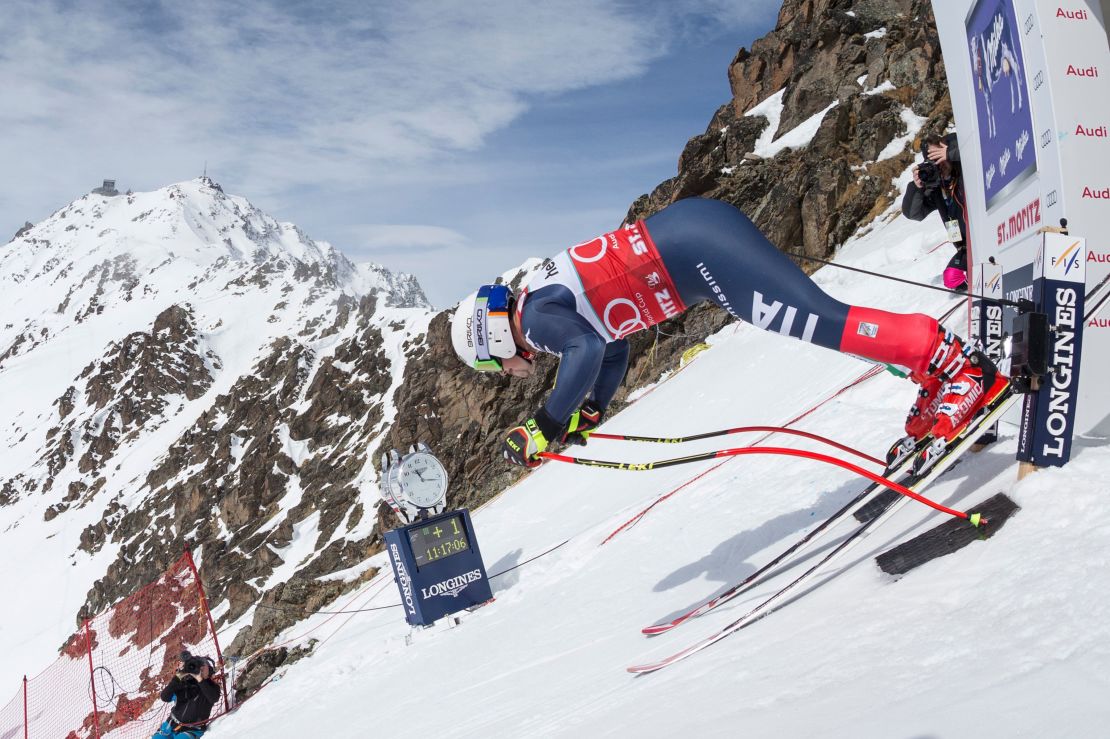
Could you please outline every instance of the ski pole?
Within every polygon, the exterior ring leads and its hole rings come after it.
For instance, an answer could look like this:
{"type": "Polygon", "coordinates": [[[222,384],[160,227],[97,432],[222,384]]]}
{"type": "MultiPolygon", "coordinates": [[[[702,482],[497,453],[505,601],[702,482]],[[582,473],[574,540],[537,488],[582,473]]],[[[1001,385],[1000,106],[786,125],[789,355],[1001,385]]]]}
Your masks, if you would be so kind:
{"type": "Polygon", "coordinates": [[[619,462],[573,457],[546,452],[540,452],[539,457],[561,462],[589,466],[630,471],[645,471],[725,457],[752,454],[764,454],[801,457],[844,468],[946,514],[969,521],[976,528],[987,521],[978,513],[969,513],[956,510],[931,500],[896,482],[844,460],[818,453],[794,449],[774,447],[749,447],[727,449],[682,457],[643,463],[619,462]]]}
{"type": "Polygon", "coordinates": [[[680,437],[655,437],[597,432],[591,432],[590,438],[665,444],[676,444],[728,435],[750,432],[765,432],[789,434],[817,441],[854,455],[872,463],[885,467],[885,462],[858,450],[852,448],[826,437],[804,431],[778,426],[745,426],[680,437]]]}

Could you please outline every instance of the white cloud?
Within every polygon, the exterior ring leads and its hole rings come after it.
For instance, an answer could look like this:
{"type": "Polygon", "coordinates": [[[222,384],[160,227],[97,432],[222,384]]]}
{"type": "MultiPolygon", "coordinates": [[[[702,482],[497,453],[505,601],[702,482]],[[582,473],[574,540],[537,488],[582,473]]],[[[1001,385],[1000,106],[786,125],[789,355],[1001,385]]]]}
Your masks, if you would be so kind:
{"type": "Polygon", "coordinates": [[[467,246],[468,238],[449,228],[428,225],[376,224],[360,224],[346,227],[344,233],[346,237],[345,246],[353,252],[363,253],[376,251],[398,253],[417,251],[432,251],[446,248],[467,246]]]}
{"type": "MultiPolygon", "coordinates": [[[[678,139],[664,151],[611,146],[578,155],[581,143],[566,137],[555,124],[514,137],[512,156],[488,150],[491,137],[522,121],[536,104],[549,104],[563,94],[605,85],[625,93],[621,105],[642,108],[641,129],[669,104],[666,91],[642,73],[690,39],[727,36],[751,16],[726,0],[552,0],[548,2],[424,0],[398,2],[251,0],[241,2],[144,0],[7,0],[0,68],[0,155],[8,184],[0,200],[0,244],[26,220],[36,221],[109,177],[124,187],[146,191],[208,172],[227,189],[361,258],[388,254],[400,244],[400,266],[417,271],[419,254],[437,249],[434,268],[452,273],[441,278],[421,270],[421,280],[446,283],[473,266],[474,250],[488,250],[500,228],[486,224],[552,210],[567,224],[570,210],[599,205],[580,192],[602,190],[613,201],[598,226],[616,226],[626,202],[658,181],[620,185],[628,170],[649,161],[673,162],[684,141],[678,139]],[[577,186],[586,158],[597,189],[577,186]],[[450,227],[418,225],[425,214],[450,227]],[[409,226],[351,226],[361,222],[404,223],[409,226]],[[645,94],[630,95],[620,84],[637,85],[645,94]]],[[[602,130],[612,116],[604,99],[580,114],[602,130]]],[[[535,237],[503,240],[531,250],[535,237]]]]}
{"type": "Polygon", "coordinates": [[[153,159],[162,171],[189,164],[195,169],[205,158],[224,172],[269,191],[304,181],[354,183],[374,177],[376,169],[480,146],[486,137],[525,111],[529,95],[564,91],[635,76],[660,50],[634,16],[599,3],[570,0],[542,5],[512,2],[460,3],[455,1],[376,4],[353,3],[313,15],[311,6],[296,16],[279,6],[257,0],[233,5],[206,0],[176,4],[150,4],[146,11],[129,12],[111,3],[79,3],[64,9],[34,0],[8,8],[7,16],[28,19],[14,30],[0,61],[4,100],[0,120],[15,151],[24,150],[53,165],[88,157],[92,148],[111,155],[119,168],[153,159]]]}

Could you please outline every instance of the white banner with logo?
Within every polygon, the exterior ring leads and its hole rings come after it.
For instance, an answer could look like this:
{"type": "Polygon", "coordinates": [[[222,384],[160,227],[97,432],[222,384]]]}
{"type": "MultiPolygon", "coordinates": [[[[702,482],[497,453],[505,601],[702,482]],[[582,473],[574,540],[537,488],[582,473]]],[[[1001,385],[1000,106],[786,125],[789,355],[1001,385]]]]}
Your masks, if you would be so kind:
{"type": "MultiPolygon", "coordinates": [[[[1031,298],[1040,227],[1058,227],[1065,218],[1070,234],[1087,239],[1086,290],[1094,289],[1110,271],[1110,139],[1110,56],[1102,11],[1095,2],[1048,3],[1041,0],[948,0],[933,3],[958,132],[969,213],[969,262],[977,266],[992,259],[1004,269],[1003,286],[1007,299],[1031,298]]],[[[1092,316],[1084,325],[1084,347],[1075,428],[1077,432],[1110,433],[1110,386],[1103,380],[1110,364],[1110,316],[1092,316]]]]}

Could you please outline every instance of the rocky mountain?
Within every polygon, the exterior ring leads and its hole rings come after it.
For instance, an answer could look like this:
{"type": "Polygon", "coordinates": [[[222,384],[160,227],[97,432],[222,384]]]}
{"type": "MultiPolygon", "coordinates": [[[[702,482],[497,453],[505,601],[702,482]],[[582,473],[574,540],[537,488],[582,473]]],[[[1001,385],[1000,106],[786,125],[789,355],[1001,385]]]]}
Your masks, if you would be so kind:
{"type": "MultiPolygon", "coordinates": [[[[220,624],[251,623],[256,602],[280,602],[295,612],[324,603],[354,583],[314,579],[359,564],[376,546],[377,477],[367,454],[394,415],[392,396],[403,376],[406,346],[424,333],[432,312],[416,280],[373,265],[356,265],[328,244],[314,241],[293,225],[279,223],[240,197],[227,195],[211,180],[199,179],[147,193],[83,196],[0,248],[0,396],[5,397],[0,428],[0,548],[9,561],[28,548],[95,573],[91,590],[75,599],[69,616],[98,612],[155,577],[189,545],[197,556],[220,624]]],[[[259,609],[251,645],[268,639],[271,610],[259,609]]],[[[17,588],[17,568],[0,573],[9,589],[17,588]]]]}
{"type": "MultiPolygon", "coordinates": [[[[375,461],[386,450],[424,441],[442,458],[452,479],[451,504],[477,506],[524,474],[501,463],[496,451],[506,428],[531,415],[554,378],[555,359],[544,356],[530,381],[476,375],[460,365],[449,346],[449,312],[432,313],[414,278],[351,262],[341,254],[202,178],[149,193],[84,196],[0,247],[0,385],[4,400],[0,440],[0,555],[9,556],[30,547],[79,567],[93,587],[66,600],[70,613],[97,612],[155,576],[189,544],[197,555],[218,627],[227,631],[225,653],[247,654],[373,574],[363,562],[380,547],[382,528],[393,523],[378,503],[375,461]]],[[[912,161],[911,141],[918,130],[946,128],[952,117],[930,4],[922,0],[785,0],[774,30],[737,55],[727,71],[733,95],[680,153],[676,175],[633,202],[624,220],[640,219],[685,196],[713,197],[738,205],[785,252],[821,258],[885,211],[898,195],[895,179],[912,161]]],[[[675,367],[679,354],[731,320],[722,310],[702,306],[633,339],[629,377],[616,402],[675,367]]],[[[239,687],[248,691],[288,655],[279,650],[249,670],[239,687]]],[[[519,284],[530,264],[501,278],[519,284]]]]}

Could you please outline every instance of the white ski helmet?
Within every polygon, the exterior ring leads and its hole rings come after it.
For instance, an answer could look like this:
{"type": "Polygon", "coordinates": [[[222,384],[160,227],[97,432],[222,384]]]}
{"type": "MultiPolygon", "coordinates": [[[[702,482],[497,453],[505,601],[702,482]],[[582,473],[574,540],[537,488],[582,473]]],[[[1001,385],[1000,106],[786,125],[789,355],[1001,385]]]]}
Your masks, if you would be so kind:
{"type": "Polygon", "coordinates": [[[485,372],[502,370],[501,359],[510,358],[517,354],[517,348],[512,336],[510,324],[510,305],[513,297],[510,289],[504,285],[484,285],[476,292],[463,299],[455,311],[451,324],[451,337],[454,350],[463,362],[474,369],[485,372]]]}

